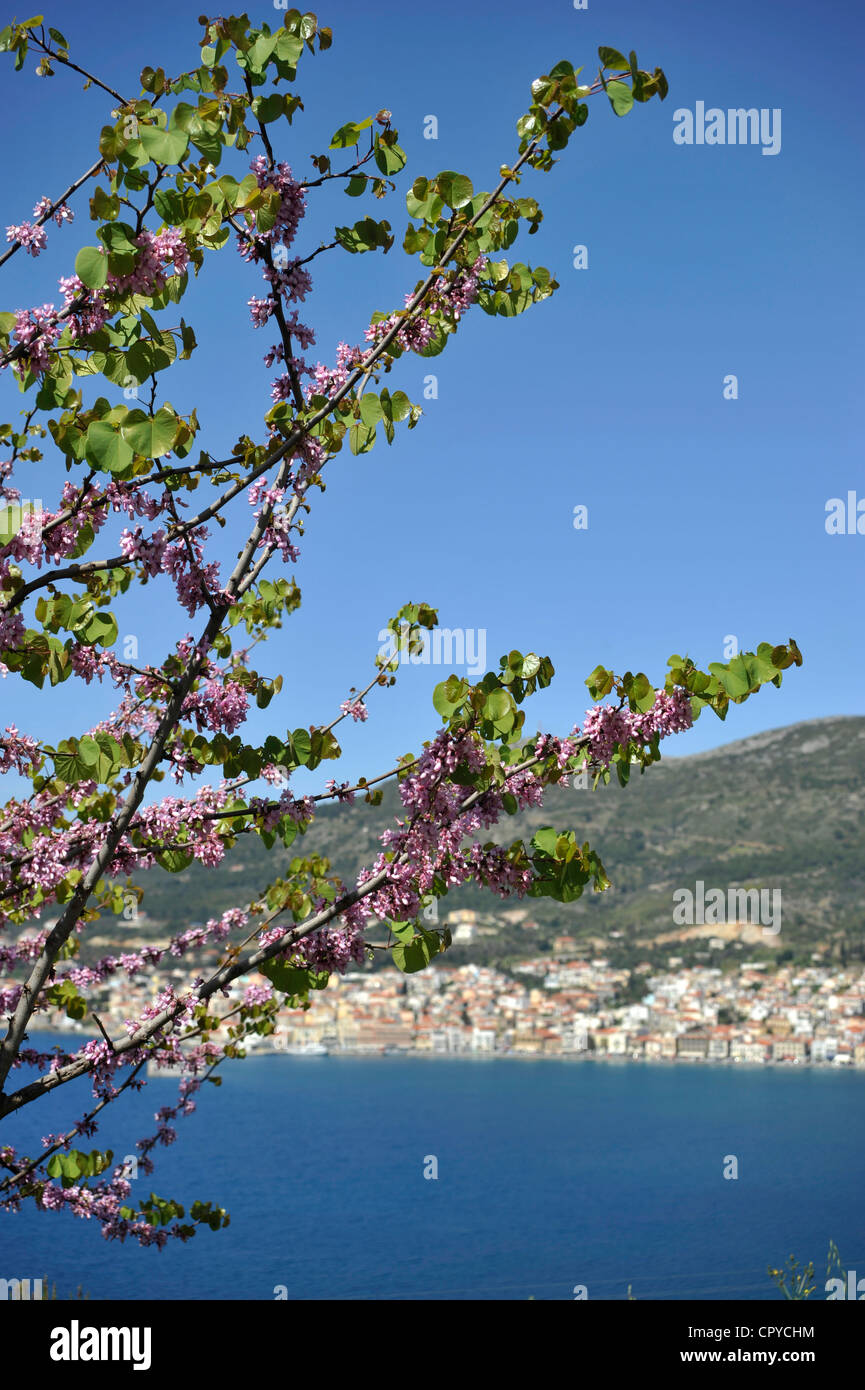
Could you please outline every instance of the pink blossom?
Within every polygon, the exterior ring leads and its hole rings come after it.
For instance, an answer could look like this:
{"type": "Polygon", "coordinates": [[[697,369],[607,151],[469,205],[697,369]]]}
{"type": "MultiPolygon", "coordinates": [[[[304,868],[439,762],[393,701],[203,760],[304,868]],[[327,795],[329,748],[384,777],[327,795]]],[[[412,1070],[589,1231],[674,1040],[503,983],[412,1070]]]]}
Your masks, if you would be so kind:
{"type": "MultiPolygon", "coordinates": [[[[74,212],[64,203],[60,203],[51,215],[56,224],[60,226],[66,221],[74,221],[74,212]]],[[[46,217],[52,206],[51,199],[46,195],[42,196],[33,211],[33,217],[38,220],[46,217]]]]}
{"type": "Polygon", "coordinates": [[[44,229],[26,221],[19,225],[9,225],[6,230],[6,239],[11,242],[18,242],[33,258],[37,257],[47,244],[47,239],[44,229]]]}
{"type": "Polygon", "coordinates": [[[341,703],[340,708],[341,714],[344,716],[350,715],[355,722],[360,721],[366,721],[368,717],[368,710],[362,699],[355,699],[349,698],[341,703]]]}

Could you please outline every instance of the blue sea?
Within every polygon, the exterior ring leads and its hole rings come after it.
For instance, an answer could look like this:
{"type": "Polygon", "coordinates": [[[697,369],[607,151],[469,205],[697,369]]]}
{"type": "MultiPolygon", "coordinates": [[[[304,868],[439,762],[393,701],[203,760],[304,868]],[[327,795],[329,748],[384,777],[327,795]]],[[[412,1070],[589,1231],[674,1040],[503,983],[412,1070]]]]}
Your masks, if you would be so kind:
{"type": "MultiPolygon", "coordinates": [[[[186,1202],[209,1200],[231,1211],[231,1227],[157,1250],[103,1240],[97,1223],[32,1210],[0,1215],[0,1277],[49,1277],[63,1299],[80,1286],[95,1299],[273,1299],[281,1289],[290,1300],[349,1299],[568,1300],[581,1285],[591,1299],[658,1299],[778,1299],[766,1269],[793,1254],[804,1264],[814,1259],[821,1298],[829,1241],[836,1240],[846,1268],[865,1271],[865,1074],[813,1069],[521,1060],[269,1056],[226,1064],[221,1089],[206,1085],[195,1115],[177,1121],[178,1142],[157,1152],[157,1172],[137,1180],[143,1190],[186,1202]]],[[[134,1151],[134,1139],[151,1130],[153,1111],[176,1096],[176,1082],[158,1077],[140,1095],[121,1098],[106,1129],[78,1147],[112,1147],[119,1158],[134,1151]]],[[[0,1140],[33,1153],[41,1136],[86,1109],[90,1085],[82,1081],[0,1125],[0,1140]]]]}

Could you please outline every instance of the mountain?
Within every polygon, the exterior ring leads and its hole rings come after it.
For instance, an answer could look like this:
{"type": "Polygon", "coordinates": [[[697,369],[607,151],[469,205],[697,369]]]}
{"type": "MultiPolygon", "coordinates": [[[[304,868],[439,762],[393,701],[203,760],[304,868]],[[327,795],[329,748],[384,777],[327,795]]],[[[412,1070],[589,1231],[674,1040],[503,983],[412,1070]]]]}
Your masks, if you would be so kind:
{"type": "MultiPolygon", "coordinates": [[[[806,956],[819,947],[836,955],[862,955],[865,885],[865,717],[828,717],[760,734],[701,754],[667,758],[622,789],[614,779],[606,788],[550,788],[543,806],[506,819],[493,834],[498,840],[527,839],[543,824],[572,830],[600,854],[613,885],[605,894],[588,893],[568,906],[546,899],[502,900],[475,886],[456,891],[438,906],[442,917],[459,907],[490,914],[499,931],[448,954],[448,960],[489,960],[549,948],[554,936],[566,933],[591,949],[632,961],[665,959],[672,949],[690,958],[708,943],[673,922],[674,892],[703,882],[705,890],[735,886],[781,891],[781,931],[773,938],[753,928],[738,937],[770,957],[806,956]],[[519,907],[538,929],[527,929],[510,914],[519,907]]],[[[388,786],[381,806],[334,807],[322,811],[310,831],[287,852],[279,843],[269,854],[256,838],[238,844],[217,869],[206,869],[195,862],[179,876],[154,869],[139,876],[146,918],[129,925],[107,917],[96,929],[103,945],[142,936],[159,939],[255,897],[295,854],[321,853],[351,883],[359,867],[375,858],[380,834],[400,809],[395,786],[388,786]]]]}

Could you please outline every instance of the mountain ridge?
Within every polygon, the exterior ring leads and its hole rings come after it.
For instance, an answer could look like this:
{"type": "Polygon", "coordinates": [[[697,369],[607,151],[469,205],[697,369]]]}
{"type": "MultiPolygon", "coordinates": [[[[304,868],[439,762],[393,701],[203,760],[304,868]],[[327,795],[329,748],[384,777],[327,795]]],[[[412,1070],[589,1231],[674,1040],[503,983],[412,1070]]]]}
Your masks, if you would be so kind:
{"type": "MultiPolygon", "coordinates": [[[[530,935],[515,924],[502,927],[501,939],[488,937],[478,949],[484,959],[539,943],[548,949],[556,934],[607,942],[614,931],[635,951],[673,928],[673,893],[701,881],[708,887],[736,885],[780,890],[784,907],[781,932],[765,949],[805,952],[826,947],[857,953],[863,939],[865,882],[865,716],[828,716],[754,734],[710,750],[666,758],[621,788],[615,780],[597,790],[550,787],[543,805],[503,819],[488,836],[500,842],[529,838],[544,824],[575,831],[580,842],[588,840],[603,860],[613,886],[603,895],[589,892],[567,906],[543,899],[502,900],[473,884],[454,891],[439,904],[440,919],[460,907],[497,917],[519,907],[539,926],[530,935]]],[[[132,925],[142,938],[163,937],[257,897],[295,854],[323,853],[347,883],[379,852],[378,835],[401,809],[395,784],[387,784],[381,806],[330,807],[321,811],[307,834],[286,851],[279,845],[269,854],[257,839],[238,843],[216,869],[193,864],[178,877],[154,868],[138,876],[146,916],[118,933],[128,947],[132,925]]],[[[113,919],[104,917],[96,932],[110,931],[113,919]]]]}

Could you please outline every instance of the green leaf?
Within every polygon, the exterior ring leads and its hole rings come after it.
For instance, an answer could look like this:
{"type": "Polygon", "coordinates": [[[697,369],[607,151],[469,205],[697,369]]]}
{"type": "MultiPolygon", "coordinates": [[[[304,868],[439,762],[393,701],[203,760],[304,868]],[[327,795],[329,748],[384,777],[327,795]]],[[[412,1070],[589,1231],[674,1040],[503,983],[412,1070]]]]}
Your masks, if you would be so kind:
{"type": "Polygon", "coordinates": [[[372,125],[372,118],[368,118],[360,123],[350,122],[338,129],[332,138],[329,148],[345,148],[357,145],[361,132],[372,125]]]}
{"type": "Polygon", "coordinates": [[[55,1153],[50,1159],[46,1167],[47,1174],[53,1178],[73,1178],[78,1176],[78,1166],[74,1161],[70,1164],[69,1160],[72,1159],[72,1154],[55,1153]]]}
{"type": "Polygon", "coordinates": [[[414,939],[415,931],[415,926],[413,922],[393,921],[389,923],[390,929],[402,944],[408,944],[414,939]]]}
{"type": "Polygon", "coordinates": [[[386,252],[393,243],[393,237],[390,233],[390,225],[387,221],[378,222],[374,219],[368,217],[358,221],[351,227],[336,227],[335,232],[336,238],[340,245],[353,254],[370,251],[380,247],[386,252]]]}
{"type": "Polygon", "coordinates": [[[414,181],[411,189],[406,193],[406,207],[410,216],[417,219],[422,219],[431,224],[437,221],[443,205],[442,198],[436,193],[432,184],[426,178],[420,177],[414,181]]]}
{"type": "Polygon", "coordinates": [[[392,956],[395,966],[404,973],[415,973],[425,968],[434,956],[441,952],[441,940],[436,933],[423,932],[409,944],[399,944],[393,948],[392,956]]]}
{"type": "Polygon", "coordinates": [[[279,118],[284,112],[284,99],[282,93],[273,93],[267,97],[257,98],[253,104],[254,113],[262,124],[271,123],[279,118]]]}
{"type": "Polygon", "coordinates": [[[634,102],[632,90],[626,84],[614,81],[607,85],[607,94],[617,116],[622,117],[630,111],[634,102]]]}
{"type": "Polygon", "coordinates": [[[96,187],[91,202],[91,208],[96,217],[111,220],[116,219],[119,213],[120,204],[118,194],[109,195],[100,187],[96,187]]]}
{"type": "Polygon", "coordinates": [[[375,393],[367,393],[361,398],[360,409],[361,418],[366,426],[370,427],[374,430],[375,425],[381,421],[383,417],[382,405],[375,393]]]}
{"type": "Polygon", "coordinates": [[[264,194],[262,202],[255,210],[255,221],[256,231],[260,234],[266,234],[274,227],[281,205],[281,196],[277,190],[271,190],[264,194]]]}
{"type": "Polygon", "coordinates": [[[99,228],[97,234],[100,240],[107,249],[110,255],[124,255],[134,258],[138,258],[140,254],[140,249],[136,244],[136,233],[134,227],[124,222],[112,222],[99,228]]]}
{"type": "Polygon", "coordinates": [[[463,704],[469,689],[468,682],[451,677],[446,681],[441,683],[436,686],[433,693],[433,703],[435,710],[445,719],[449,719],[456,710],[463,704]]]}
{"type": "Polygon", "coordinates": [[[556,847],[560,834],[552,827],[543,827],[536,832],[531,841],[532,847],[548,856],[555,857],[556,847]]]}
{"type": "Polygon", "coordinates": [[[431,357],[439,355],[445,348],[447,341],[448,335],[445,329],[438,325],[434,330],[433,335],[416,354],[422,357],[431,357]]]}
{"type": "Polygon", "coordinates": [[[614,683],[614,677],[613,673],[598,665],[585,681],[593,700],[600,700],[612,690],[614,683]]]}
{"type": "Polygon", "coordinates": [[[218,166],[221,160],[223,145],[219,136],[203,129],[194,133],[191,137],[192,144],[197,148],[214,167],[218,166]]]}
{"type": "Polygon", "coordinates": [[[133,451],[120,432],[113,426],[104,422],[98,421],[91,424],[87,431],[85,446],[85,456],[87,461],[103,471],[118,473],[122,471],[133,461],[133,451]]]}
{"type": "Polygon", "coordinates": [[[608,47],[600,46],[598,49],[598,55],[604,67],[617,71],[629,71],[630,65],[628,59],[615,49],[608,47]]]}
{"type": "Polygon", "coordinates": [[[271,981],[275,988],[289,995],[296,996],[305,996],[309,986],[309,976],[307,971],[299,968],[289,966],[281,962],[267,961],[260,968],[262,974],[271,981]]]}
{"type": "Polygon", "coordinates": [[[303,40],[299,37],[283,29],[279,34],[274,50],[278,59],[295,67],[303,51],[303,40]]]}
{"type": "Polygon", "coordinates": [[[280,991],[292,996],[305,998],[310,989],[319,990],[326,988],[329,976],[327,971],[317,972],[311,969],[295,967],[279,961],[270,960],[263,963],[259,968],[262,974],[280,991]]]}
{"type": "Polygon", "coordinates": [[[276,47],[278,36],[272,36],[260,33],[245,55],[246,62],[251,72],[258,73],[264,70],[272,53],[276,47]]]}
{"type": "Polygon", "coordinates": [[[491,724],[493,737],[505,737],[515,730],[519,732],[525,715],[516,712],[515,703],[507,691],[503,689],[493,691],[488,697],[484,705],[482,713],[483,719],[491,724]]]}
{"type": "Polygon", "coordinates": [[[435,181],[438,192],[446,204],[455,210],[471,201],[473,194],[473,187],[471,181],[465,176],[452,171],[440,172],[435,181]]]}
{"type": "Polygon", "coordinates": [[[182,872],[191,863],[194,856],[191,850],[163,850],[156,854],[156,862],[165,870],[172,873],[182,872]]]}
{"type": "Polygon", "coordinates": [[[94,739],[88,736],[83,736],[79,743],[79,758],[90,768],[95,769],[99,764],[101,753],[99,746],[94,739]]]}
{"type": "Polygon", "coordinates": [[[429,241],[431,234],[431,229],[427,227],[416,228],[410,223],[407,227],[403,242],[403,248],[407,254],[412,255],[422,252],[429,241]]]}
{"type": "Polygon", "coordinates": [[[357,455],[368,452],[374,446],[376,435],[375,427],[368,427],[363,424],[354,424],[349,431],[349,443],[352,454],[357,455]]]}
{"type": "Polygon", "coordinates": [[[184,201],[182,195],[175,189],[169,188],[167,189],[158,189],[154,195],[154,205],[158,214],[167,225],[179,225],[184,219],[184,201]]]}
{"type": "Polygon", "coordinates": [[[49,1176],[74,1181],[83,1176],[95,1176],[106,1170],[113,1160],[113,1150],[104,1151],[94,1150],[88,1154],[73,1149],[67,1152],[59,1152],[52,1155],[46,1167],[49,1176]]]}
{"type": "Polygon", "coordinates": [[[118,633],[117,621],[111,612],[99,610],[94,610],[91,616],[77,628],[76,633],[80,641],[92,646],[97,642],[104,646],[110,646],[116,641],[118,633]]]}
{"type": "Polygon", "coordinates": [[[59,750],[52,755],[55,767],[55,772],[58,778],[68,785],[74,785],[80,781],[90,780],[90,771],[87,765],[78,756],[76,752],[70,751],[63,751],[59,750]]]}
{"type": "Polygon", "coordinates": [[[146,126],[142,125],[139,130],[140,141],[148,155],[156,163],[166,165],[177,164],[185,157],[189,143],[189,137],[187,133],[177,128],[164,130],[152,125],[146,126]]]}
{"type": "Polygon", "coordinates": [[[388,144],[381,141],[375,151],[374,158],[377,166],[383,174],[390,175],[399,172],[405,165],[407,161],[407,155],[397,143],[388,144]]]}
{"type": "Polygon", "coordinates": [[[732,699],[745,695],[751,690],[753,682],[746,663],[742,655],[736,657],[726,666],[720,663],[709,663],[708,670],[717,677],[726,693],[732,699]]]}
{"type": "Polygon", "coordinates": [[[154,417],[148,416],[142,411],[137,410],[130,413],[122,427],[123,438],[138,454],[146,458],[155,459],[170,451],[177,428],[177,419],[171,410],[163,406],[154,417]]]}
{"type": "Polygon", "coordinates": [[[97,290],[103,287],[107,281],[108,267],[107,257],[100,248],[92,247],[84,247],[79,251],[75,261],[75,273],[87,288],[97,290]]]}
{"type": "Polygon", "coordinates": [[[299,765],[304,765],[307,761],[311,752],[311,739],[309,731],[303,728],[297,728],[291,736],[291,742],[294,757],[299,765]]]}
{"type": "Polygon", "coordinates": [[[157,339],[141,340],[133,344],[126,355],[126,365],[129,374],[141,384],[149,376],[164,369],[174,361],[177,355],[176,344],[172,335],[166,332],[157,339]]]}

